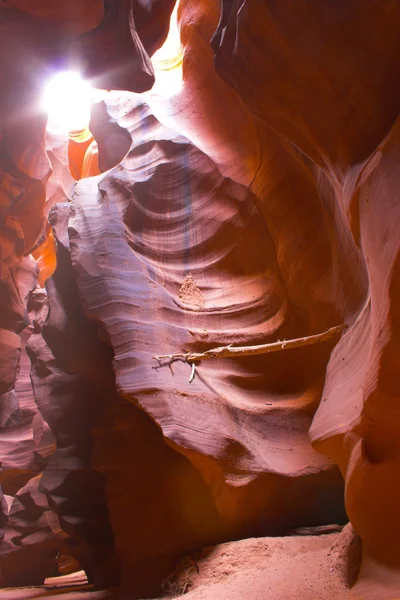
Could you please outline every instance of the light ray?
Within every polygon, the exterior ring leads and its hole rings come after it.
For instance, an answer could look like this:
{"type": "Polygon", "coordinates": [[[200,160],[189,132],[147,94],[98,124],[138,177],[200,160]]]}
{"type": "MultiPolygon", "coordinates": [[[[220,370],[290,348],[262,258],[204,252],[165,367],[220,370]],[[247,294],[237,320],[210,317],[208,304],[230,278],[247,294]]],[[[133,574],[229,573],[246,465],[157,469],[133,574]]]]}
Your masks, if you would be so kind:
{"type": "Polygon", "coordinates": [[[90,84],[86,81],[82,79],[79,73],[70,71],[57,73],[48,83],[43,94],[42,105],[43,108],[48,114],[47,130],[56,133],[66,133],[74,131],[82,131],[88,127],[90,119],[90,110],[92,99],[92,90],[90,84]]]}

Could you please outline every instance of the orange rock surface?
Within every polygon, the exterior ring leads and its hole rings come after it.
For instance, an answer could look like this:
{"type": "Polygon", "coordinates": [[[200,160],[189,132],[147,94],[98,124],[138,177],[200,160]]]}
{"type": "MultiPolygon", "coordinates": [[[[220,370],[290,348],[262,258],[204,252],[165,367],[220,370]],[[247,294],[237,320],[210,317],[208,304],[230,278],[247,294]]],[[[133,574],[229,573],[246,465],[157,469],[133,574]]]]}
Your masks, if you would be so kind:
{"type": "MultiPolygon", "coordinates": [[[[182,556],[207,546],[253,536],[284,535],[295,529],[350,521],[364,545],[359,577],[348,597],[391,600],[400,594],[399,440],[400,290],[399,114],[400,110],[400,5],[392,0],[290,1],[180,0],[178,12],[182,50],[182,83],[175,90],[162,87],[150,57],[165,39],[174,2],[128,0],[73,3],[26,2],[0,3],[0,75],[4,89],[0,99],[0,445],[4,499],[0,504],[0,582],[3,586],[35,583],[79,563],[97,587],[118,586],[121,599],[157,596],[161,582],[182,556]],[[49,72],[72,61],[105,92],[92,108],[91,137],[81,142],[45,133],[45,116],[36,110],[42,86],[49,72]],[[272,354],[205,361],[193,368],[182,360],[162,365],[153,357],[229,345],[248,346],[316,334],[343,323],[348,326],[340,339],[272,354]]],[[[171,60],[171,74],[179,75],[180,62],[171,60]]]]}

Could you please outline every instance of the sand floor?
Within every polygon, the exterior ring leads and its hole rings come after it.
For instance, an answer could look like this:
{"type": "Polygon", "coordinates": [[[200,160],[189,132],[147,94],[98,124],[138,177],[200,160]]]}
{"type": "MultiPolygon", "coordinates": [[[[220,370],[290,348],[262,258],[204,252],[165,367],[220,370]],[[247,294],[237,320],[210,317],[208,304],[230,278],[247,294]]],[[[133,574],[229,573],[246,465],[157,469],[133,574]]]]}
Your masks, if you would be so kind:
{"type": "MultiPolygon", "coordinates": [[[[347,585],[348,575],[348,551],[350,540],[348,532],[316,536],[295,536],[280,538],[253,538],[219,545],[184,559],[174,575],[165,583],[165,596],[195,600],[342,600],[354,598],[347,585]]],[[[8,588],[0,591],[1,600],[45,599],[60,600],[113,600],[119,597],[118,592],[94,591],[86,584],[84,573],[80,572],[69,576],[46,580],[46,586],[23,588],[8,588]]]]}

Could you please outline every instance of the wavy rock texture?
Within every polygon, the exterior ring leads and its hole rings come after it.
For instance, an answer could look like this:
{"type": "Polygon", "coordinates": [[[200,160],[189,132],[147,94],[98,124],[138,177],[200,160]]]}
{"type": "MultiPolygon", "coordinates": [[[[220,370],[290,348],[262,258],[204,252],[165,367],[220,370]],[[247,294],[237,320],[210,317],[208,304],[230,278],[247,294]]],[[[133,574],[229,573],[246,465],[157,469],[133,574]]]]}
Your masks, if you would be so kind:
{"type": "MultiPolygon", "coordinates": [[[[101,496],[102,480],[89,466],[90,434],[84,451],[77,441],[78,433],[60,429],[60,419],[68,430],[69,411],[73,410],[88,383],[73,374],[64,372],[42,338],[42,327],[48,312],[46,292],[37,287],[53,274],[56,266],[55,241],[47,218],[53,204],[66,201],[73,180],[68,171],[66,146],[57,139],[45,139],[46,116],[39,113],[38,107],[44,81],[55,68],[70,60],[71,50],[78,62],[84,62],[87,72],[104,69],[94,45],[103,49],[109,39],[106,53],[108,65],[126,63],[132,48],[138,49],[138,59],[117,75],[122,88],[137,91],[151,87],[152,74],[148,72],[149,61],[145,48],[152,52],[161,44],[166,35],[172,2],[154,2],[143,7],[139,2],[109,3],[91,2],[77,3],[46,2],[34,3],[18,0],[14,3],[0,3],[0,74],[2,85],[0,104],[0,281],[0,342],[1,356],[0,379],[0,447],[2,467],[2,486],[8,502],[0,493],[0,521],[5,530],[2,534],[0,584],[42,583],[44,577],[54,574],[55,556],[58,552],[77,555],[84,562],[90,576],[95,578],[94,567],[102,563],[102,583],[113,581],[116,575],[107,576],[104,567],[104,556],[112,553],[113,544],[106,517],[107,510],[101,496]],[[55,360],[59,390],[71,386],[64,403],[47,411],[46,378],[50,377],[47,362],[55,360]],[[36,351],[40,354],[40,366],[34,393],[29,377],[29,362],[25,349],[27,341],[37,368],[36,351]],[[42,514],[52,514],[57,521],[56,510],[64,528],[42,528],[42,514]],[[95,63],[84,52],[89,35],[95,63]],[[120,37],[118,20],[127,24],[126,37],[120,37]],[[43,508],[49,500],[54,503],[52,507],[43,508]],[[21,501],[27,509],[21,512],[19,505],[21,501]],[[63,485],[67,491],[63,502],[63,485]],[[70,433],[69,444],[63,444],[70,433]],[[35,491],[29,486],[36,481],[35,491]],[[29,257],[32,252],[37,263],[29,257]],[[53,454],[56,440],[58,450],[53,454]],[[54,461],[63,468],[54,467],[54,461]]],[[[66,308],[57,296],[52,302],[52,330],[59,316],[59,329],[65,334],[61,323],[68,321],[66,308]]],[[[115,71],[102,76],[105,87],[113,88],[115,71]]],[[[57,559],[58,568],[64,569],[67,559],[57,559]]],[[[91,418],[80,427],[91,427],[91,418]]],[[[111,573],[118,573],[118,568],[111,567],[111,573]]]]}
{"type": "Polygon", "coordinates": [[[344,521],[343,486],[347,513],[363,541],[364,555],[356,592],[366,599],[398,597],[399,518],[398,461],[399,275],[400,213],[398,195],[400,6],[393,0],[277,2],[223,0],[220,8],[217,0],[181,0],[178,12],[183,52],[183,90],[168,98],[148,91],[154,79],[149,56],[163,41],[173,2],[127,2],[86,3],[80,20],[72,2],[69,13],[61,16],[60,1],[38,12],[21,0],[18,10],[0,5],[0,59],[3,78],[11,84],[0,100],[1,188],[0,391],[0,434],[5,500],[0,505],[2,582],[18,583],[18,566],[34,558],[23,582],[35,584],[61,566],[57,554],[80,563],[97,586],[121,582],[121,599],[156,594],[161,580],[180,555],[209,544],[254,535],[282,534],[295,528],[344,521]],[[71,205],[66,202],[72,182],[67,170],[68,149],[57,140],[44,140],[44,119],[27,110],[40,90],[41,78],[29,79],[34,55],[43,73],[63,60],[69,47],[99,84],[112,90],[93,111],[92,129],[97,141],[79,159],[78,175],[95,175],[76,184],[71,205]],[[318,333],[343,321],[349,326],[340,341],[263,356],[200,363],[191,384],[189,364],[159,365],[152,356],[187,351],[200,351],[224,344],[248,345],[318,333]],[[17,65],[24,65],[20,79],[11,85],[17,65]],[[27,255],[36,251],[37,266],[27,255]],[[32,364],[31,382],[26,347],[32,364]]]}
{"type": "Polygon", "coordinates": [[[59,518],[63,531],[70,535],[71,552],[87,571],[89,580],[96,579],[95,569],[102,572],[103,581],[108,583],[107,578],[108,561],[113,552],[113,537],[109,525],[103,490],[104,485],[101,475],[92,469],[90,463],[91,441],[91,430],[102,405],[104,393],[102,383],[107,381],[107,349],[98,346],[95,326],[83,316],[76,295],[67,248],[64,244],[69,209],[68,205],[54,205],[57,210],[57,220],[51,213],[51,220],[57,241],[57,269],[47,283],[49,302],[49,315],[41,330],[30,337],[28,349],[32,364],[31,376],[37,405],[56,438],[56,450],[49,460],[43,473],[40,486],[59,518]]]}
{"type": "MultiPolygon", "coordinates": [[[[114,96],[111,109],[124,115],[119,122],[131,131],[132,148],[120,165],[102,175],[78,182],[75,188],[69,228],[71,255],[80,296],[90,317],[101,324],[114,353],[113,365],[119,394],[148,413],[161,429],[167,443],[190,460],[208,486],[220,524],[209,536],[230,538],[265,533],[277,533],[302,524],[319,524],[343,519],[341,479],[333,464],[312,449],[307,435],[322,388],[324,370],[333,344],[249,359],[224,360],[199,366],[193,383],[189,383],[190,366],[180,363],[160,368],[152,356],[184,350],[200,350],[218,344],[250,344],[282,337],[294,337],[308,329],[306,323],[293,309],[280,274],[274,244],[253,195],[246,187],[222,176],[214,163],[185,138],[161,125],[139,97],[123,95],[118,101],[114,96]]],[[[110,487],[106,486],[116,545],[123,551],[124,561],[132,561],[137,549],[128,547],[126,525],[131,515],[110,487]]],[[[112,474],[102,466],[107,482],[112,474]]],[[[126,505],[132,489],[126,487],[126,505]]]]}
{"type": "MultiPolygon", "coordinates": [[[[213,41],[218,72],[233,85],[250,110],[297,148],[314,179],[321,200],[335,217],[343,233],[333,238],[332,251],[346,244],[340,275],[343,283],[332,290],[337,307],[351,327],[336,347],[329,363],[323,398],[310,429],[314,447],[327,453],[339,464],[346,479],[346,505],[350,518],[363,540],[367,566],[373,561],[399,568],[397,506],[399,494],[397,479],[398,434],[396,401],[400,391],[396,374],[399,365],[400,343],[398,324],[400,207],[397,199],[399,114],[400,96],[398,87],[400,46],[396,30],[400,15],[399,5],[391,2],[361,4],[356,2],[294,4],[287,2],[265,6],[255,0],[242,3],[240,10],[235,2],[224,2],[221,22],[213,41]],[[362,302],[353,294],[350,312],[351,279],[359,280],[362,302]],[[340,286],[348,298],[338,293],[340,286]]],[[[397,595],[398,587],[391,576],[386,578],[393,591],[370,591],[378,597],[397,595]]]]}

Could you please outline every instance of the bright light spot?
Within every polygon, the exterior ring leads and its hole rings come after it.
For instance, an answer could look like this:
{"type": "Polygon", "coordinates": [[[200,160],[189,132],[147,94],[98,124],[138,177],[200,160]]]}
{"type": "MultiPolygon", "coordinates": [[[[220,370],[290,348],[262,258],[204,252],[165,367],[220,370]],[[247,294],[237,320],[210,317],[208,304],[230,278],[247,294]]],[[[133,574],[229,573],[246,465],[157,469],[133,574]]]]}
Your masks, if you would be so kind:
{"type": "Polygon", "coordinates": [[[46,86],[43,97],[43,108],[48,114],[47,130],[56,133],[66,133],[75,131],[81,131],[88,127],[90,119],[90,110],[92,99],[92,90],[90,84],[82,79],[78,72],[60,72],[46,86]]]}
{"type": "Polygon", "coordinates": [[[182,87],[182,51],[179,31],[177,19],[177,15],[179,0],[178,0],[171,15],[169,32],[166,40],[161,48],[155,52],[151,59],[155,73],[156,80],[151,92],[155,94],[170,97],[178,93],[182,87]]]}

